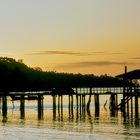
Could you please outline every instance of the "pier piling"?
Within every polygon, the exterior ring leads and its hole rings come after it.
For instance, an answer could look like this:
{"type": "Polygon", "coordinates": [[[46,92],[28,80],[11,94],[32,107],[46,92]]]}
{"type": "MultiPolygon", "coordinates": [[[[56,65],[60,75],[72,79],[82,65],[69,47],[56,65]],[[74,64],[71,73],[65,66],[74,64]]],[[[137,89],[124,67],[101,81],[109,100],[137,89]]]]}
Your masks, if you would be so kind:
{"type": "Polygon", "coordinates": [[[135,118],[138,118],[139,117],[138,104],[138,96],[136,92],[135,99],[135,118]]]}
{"type": "Polygon", "coordinates": [[[3,120],[5,120],[6,122],[7,118],[7,96],[5,95],[3,95],[2,100],[2,112],[3,120]]]}
{"type": "Polygon", "coordinates": [[[43,118],[43,96],[42,95],[38,95],[38,120],[42,120],[43,118]]]}
{"type": "Polygon", "coordinates": [[[71,95],[71,115],[73,119],[73,95],[71,95]]]}
{"type": "Polygon", "coordinates": [[[56,120],[56,95],[52,95],[53,101],[53,120],[56,120]]]}
{"type": "Polygon", "coordinates": [[[76,114],[77,120],[79,117],[79,99],[77,94],[76,96],[76,114]]]}
{"type": "Polygon", "coordinates": [[[70,112],[71,109],[71,98],[70,100],[71,96],[69,95],[68,94],[69,104],[68,109],[69,107],[68,111],[69,109],[69,119],[70,117],[71,112],[70,114],[71,110],[70,112]]]}
{"type": "Polygon", "coordinates": [[[131,118],[133,115],[133,98],[131,98],[131,118]]]}
{"type": "Polygon", "coordinates": [[[82,107],[81,95],[82,96],[80,93],[80,115],[81,117],[81,112],[82,108],[81,110],[82,107]]]}
{"type": "Polygon", "coordinates": [[[110,99],[110,106],[111,116],[114,117],[115,116],[115,112],[116,100],[116,96],[113,92],[113,94],[111,94],[110,99]]]}
{"type": "Polygon", "coordinates": [[[95,94],[94,96],[95,106],[95,117],[99,117],[100,108],[99,99],[99,94],[95,94]]]}
{"type": "Polygon", "coordinates": [[[63,95],[61,95],[61,120],[63,120],[63,95]]]}
{"type": "Polygon", "coordinates": [[[82,95],[82,113],[84,116],[85,112],[85,95],[82,95]]]}
{"type": "Polygon", "coordinates": [[[20,104],[20,117],[21,119],[25,119],[25,102],[24,95],[21,95],[20,104]]]}

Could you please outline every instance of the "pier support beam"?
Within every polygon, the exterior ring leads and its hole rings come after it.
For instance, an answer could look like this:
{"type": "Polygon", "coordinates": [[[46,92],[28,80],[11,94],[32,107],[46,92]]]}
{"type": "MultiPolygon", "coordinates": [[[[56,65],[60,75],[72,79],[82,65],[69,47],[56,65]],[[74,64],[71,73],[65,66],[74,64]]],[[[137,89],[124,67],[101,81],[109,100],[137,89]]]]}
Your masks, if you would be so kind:
{"type": "Polygon", "coordinates": [[[58,94],[58,114],[60,114],[60,96],[58,94]]]}
{"type": "Polygon", "coordinates": [[[61,120],[62,122],[63,118],[63,96],[62,95],[58,95],[58,120],[60,121],[61,120]],[[61,113],[60,111],[61,108],[61,113]]]}
{"type": "Polygon", "coordinates": [[[82,100],[81,96],[83,95],[80,95],[80,115],[81,117],[81,113],[82,103],[81,98],[82,100]]]}
{"type": "Polygon", "coordinates": [[[61,120],[63,120],[63,95],[61,95],[61,120]]]}
{"type": "Polygon", "coordinates": [[[115,94],[111,94],[110,99],[110,106],[111,116],[114,117],[115,115],[115,111],[116,101],[116,97],[115,99],[116,95],[115,94]]]}
{"type": "Polygon", "coordinates": [[[118,104],[118,94],[115,94],[115,106],[119,105],[118,104]]]}
{"type": "Polygon", "coordinates": [[[1,115],[2,107],[2,96],[0,96],[0,113],[1,115]]]}
{"type": "Polygon", "coordinates": [[[43,118],[43,96],[42,95],[38,95],[38,120],[42,120],[43,118]]]}
{"type": "Polygon", "coordinates": [[[53,120],[56,120],[56,95],[54,95],[52,96],[53,100],[53,120]]]}
{"type": "Polygon", "coordinates": [[[121,110],[123,114],[123,117],[126,118],[125,105],[125,99],[123,99],[125,98],[121,99],[121,110]]]}
{"type": "Polygon", "coordinates": [[[136,92],[135,99],[135,118],[138,118],[139,117],[138,104],[138,96],[136,92]]]}
{"type": "Polygon", "coordinates": [[[73,118],[73,95],[69,95],[69,119],[72,118],[73,118]]]}
{"type": "Polygon", "coordinates": [[[69,95],[68,94],[69,102],[69,119],[70,117],[71,112],[70,114],[71,107],[71,98],[70,100],[71,96],[69,95]]]}
{"type": "Polygon", "coordinates": [[[79,110],[78,101],[79,103],[78,99],[78,95],[76,95],[76,114],[77,118],[79,117],[78,108],[79,110]]]}
{"type": "Polygon", "coordinates": [[[90,110],[90,106],[91,100],[91,95],[90,93],[89,98],[87,105],[87,111],[89,114],[90,110]]]}
{"type": "Polygon", "coordinates": [[[25,102],[24,95],[21,95],[20,106],[20,117],[21,119],[25,119],[25,102]]]}
{"type": "Polygon", "coordinates": [[[131,119],[133,116],[133,96],[131,99],[131,119]]]}
{"type": "Polygon", "coordinates": [[[7,97],[8,96],[4,95],[2,97],[2,111],[3,121],[7,121],[7,97]]]}
{"type": "Polygon", "coordinates": [[[82,95],[82,114],[85,115],[85,95],[82,95]]]}
{"type": "Polygon", "coordinates": [[[99,94],[95,94],[94,96],[95,106],[95,117],[99,117],[100,108],[99,99],[99,94]]]}
{"type": "Polygon", "coordinates": [[[127,101],[127,117],[129,117],[129,101],[127,101]]]}
{"type": "Polygon", "coordinates": [[[73,119],[73,95],[71,95],[71,115],[73,119]]]}

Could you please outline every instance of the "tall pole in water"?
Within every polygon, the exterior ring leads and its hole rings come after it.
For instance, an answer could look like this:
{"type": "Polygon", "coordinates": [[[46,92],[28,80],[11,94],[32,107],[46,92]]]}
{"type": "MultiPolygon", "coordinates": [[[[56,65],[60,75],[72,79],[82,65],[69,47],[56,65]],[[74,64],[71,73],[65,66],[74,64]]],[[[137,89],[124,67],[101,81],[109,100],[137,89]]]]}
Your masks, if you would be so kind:
{"type": "Polygon", "coordinates": [[[125,101],[126,91],[126,87],[125,83],[127,79],[126,80],[127,67],[126,65],[125,67],[125,71],[123,79],[124,83],[123,88],[123,93],[122,106],[122,111],[125,115],[125,101]]]}

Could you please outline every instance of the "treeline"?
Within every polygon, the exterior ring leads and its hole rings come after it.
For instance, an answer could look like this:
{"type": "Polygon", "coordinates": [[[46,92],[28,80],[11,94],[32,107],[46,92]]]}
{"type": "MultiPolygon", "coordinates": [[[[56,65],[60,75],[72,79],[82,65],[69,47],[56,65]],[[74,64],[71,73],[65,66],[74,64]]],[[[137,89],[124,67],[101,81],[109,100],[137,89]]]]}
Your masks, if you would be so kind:
{"type": "Polygon", "coordinates": [[[53,72],[47,72],[42,71],[39,69],[30,68],[23,63],[21,62],[19,62],[12,58],[2,57],[0,57],[0,91],[18,91],[45,90],[52,88],[58,88],[77,87],[94,87],[121,86],[125,83],[123,81],[116,78],[105,75],[100,76],[96,76],[92,74],[87,75],[77,74],[61,73],[53,72]]]}

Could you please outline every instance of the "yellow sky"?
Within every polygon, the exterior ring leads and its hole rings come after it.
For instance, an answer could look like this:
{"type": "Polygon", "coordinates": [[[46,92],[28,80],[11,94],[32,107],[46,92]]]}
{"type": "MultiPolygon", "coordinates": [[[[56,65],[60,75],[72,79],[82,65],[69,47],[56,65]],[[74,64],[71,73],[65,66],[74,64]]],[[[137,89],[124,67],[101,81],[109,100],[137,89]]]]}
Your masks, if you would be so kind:
{"type": "Polygon", "coordinates": [[[80,0],[80,2],[77,0],[50,0],[26,0],[22,1],[16,0],[7,0],[0,3],[0,18],[1,22],[0,31],[0,55],[11,57],[18,59],[23,59],[25,64],[31,67],[40,67],[44,70],[54,70],[60,72],[89,73],[98,74],[98,75],[102,74],[115,75],[124,72],[124,66],[127,65],[129,70],[140,68],[140,54],[139,56],[140,48],[140,0],[105,0],[80,0]]]}

